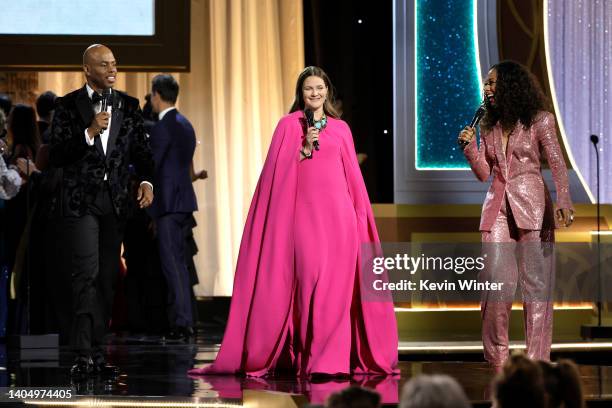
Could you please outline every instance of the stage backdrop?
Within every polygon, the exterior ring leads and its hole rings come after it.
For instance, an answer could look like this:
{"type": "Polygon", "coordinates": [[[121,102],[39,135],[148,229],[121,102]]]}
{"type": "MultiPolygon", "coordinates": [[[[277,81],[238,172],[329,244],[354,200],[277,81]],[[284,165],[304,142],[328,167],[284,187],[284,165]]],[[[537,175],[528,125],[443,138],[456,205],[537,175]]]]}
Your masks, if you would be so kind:
{"type": "Polygon", "coordinates": [[[548,24],[547,38],[557,104],[564,129],[577,165],[589,186],[592,193],[596,195],[596,160],[594,147],[590,142],[590,134],[596,134],[599,138],[601,202],[612,203],[612,163],[609,159],[612,148],[612,103],[611,99],[612,79],[611,73],[612,49],[612,1],[554,0],[546,0],[548,8],[547,20],[548,24]]]}
{"type": "MultiPolygon", "coordinates": [[[[279,118],[287,112],[293,99],[295,81],[304,64],[302,0],[191,0],[191,73],[175,74],[181,88],[178,104],[179,110],[187,116],[194,126],[198,141],[194,159],[196,169],[208,169],[209,179],[195,183],[199,209],[196,215],[198,225],[195,234],[199,250],[196,261],[200,283],[196,288],[196,294],[202,296],[231,296],[234,269],[244,222],[273,131],[279,118]]],[[[60,96],[84,84],[83,74],[71,72],[39,73],[39,91],[52,90],[60,96]]],[[[139,97],[143,103],[154,73],[126,73],[119,75],[117,88],[139,97]]],[[[122,55],[115,55],[120,69],[122,55]]]]}

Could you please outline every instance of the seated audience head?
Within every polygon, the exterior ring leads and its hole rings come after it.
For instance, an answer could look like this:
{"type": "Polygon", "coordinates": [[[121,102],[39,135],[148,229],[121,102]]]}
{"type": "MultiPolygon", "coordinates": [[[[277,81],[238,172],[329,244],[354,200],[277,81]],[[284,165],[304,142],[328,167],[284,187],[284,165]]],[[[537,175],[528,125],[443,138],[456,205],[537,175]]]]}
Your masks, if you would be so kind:
{"type": "Polygon", "coordinates": [[[494,381],[493,391],[494,393],[494,406],[498,408],[512,408],[516,407],[527,408],[546,408],[546,402],[545,391],[542,370],[538,363],[521,354],[517,354],[512,356],[506,363],[502,371],[494,381]]]}
{"type": "Polygon", "coordinates": [[[51,91],[47,91],[38,96],[36,103],[36,110],[41,121],[51,122],[53,112],[56,98],[56,94],[51,91]]]}
{"type": "Polygon", "coordinates": [[[151,104],[154,112],[159,113],[166,109],[175,105],[179,94],[179,85],[173,76],[168,74],[161,74],[154,77],[152,81],[151,96],[151,104]]]}
{"type": "Polygon", "coordinates": [[[543,361],[538,362],[543,373],[544,385],[547,397],[547,408],[584,408],[584,402],[583,393],[578,368],[571,360],[560,360],[556,363],[552,363],[543,361]]]}
{"type": "Polygon", "coordinates": [[[471,406],[462,388],[455,379],[446,375],[420,375],[409,380],[403,388],[399,408],[468,408],[471,406]]]}
{"type": "Polygon", "coordinates": [[[355,386],[351,386],[339,392],[334,393],[329,397],[325,406],[328,408],[376,408],[381,407],[381,397],[377,392],[361,387],[355,386]]]}

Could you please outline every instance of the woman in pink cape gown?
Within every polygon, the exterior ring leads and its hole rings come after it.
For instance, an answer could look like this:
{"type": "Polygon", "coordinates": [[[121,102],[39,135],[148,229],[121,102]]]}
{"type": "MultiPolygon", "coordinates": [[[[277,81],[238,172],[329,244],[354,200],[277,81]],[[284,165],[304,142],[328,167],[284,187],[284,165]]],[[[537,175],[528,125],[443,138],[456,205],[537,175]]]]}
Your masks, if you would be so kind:
{"type": "Polygon", "coordinates": [[[373,215],[356,156],[351,133],[347,124],[339,119],[333,107],[332,87],[327,76],[319,67],[308,67],[299,76],[296,88],[296,99],[290,113],[282,118],[277,125],[251,204],[243,234],[236,268],[231,306],[227,325],[220,351],[212,365],[190,370],[190,374],[245,374],[251,376],[263,376],[287,369],[301,377],[317,374],[338,375],[361,374],[397,374],[397,328],[392,301],[365,301],[360,290],[361,273],[359,269],[361,243],[379,243],[373,215]],[[314,112],[315,125],[307,128],[303,112],[305,108],[314,112]],[[312,148],[316,139],[320,144],[320,151],[312,148]]]}

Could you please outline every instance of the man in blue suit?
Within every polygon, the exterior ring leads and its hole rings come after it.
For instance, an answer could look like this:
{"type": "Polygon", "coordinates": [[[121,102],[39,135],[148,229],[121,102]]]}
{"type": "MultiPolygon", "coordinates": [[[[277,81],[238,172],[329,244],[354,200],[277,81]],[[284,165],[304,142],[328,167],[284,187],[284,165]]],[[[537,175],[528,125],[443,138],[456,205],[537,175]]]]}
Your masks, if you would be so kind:
{"type": "Polygon", "coordinates": [[[193,325],[190,278],[185,260],[185,230],[190,227],[192,212],[198,210],[190,172],[196,142],[194,129],[190,123],[175,107],[179,91],[179,85],[171,75],[162,74],[155,77],[152,81],[151,103],[154,112],[159,114],[159,120],[151,130],[150,143],[155,164],[154,181],[156,188],[155,199],[148,211],[155,223],[162,270],[167,282],[168,290],[168,316],[171,329],[166,339],[185,341],[194,334],[193,325]]]}

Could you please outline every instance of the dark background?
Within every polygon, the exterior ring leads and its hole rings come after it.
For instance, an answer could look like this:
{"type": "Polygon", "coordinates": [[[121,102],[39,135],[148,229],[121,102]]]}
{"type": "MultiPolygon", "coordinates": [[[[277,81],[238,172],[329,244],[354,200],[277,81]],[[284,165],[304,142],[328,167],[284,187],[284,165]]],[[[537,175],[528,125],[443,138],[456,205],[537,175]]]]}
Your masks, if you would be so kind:
{"type": "Polygon", "coordinates": [[[361,167],[371,201],[378,203],[393,203],[393,70],[392,1],[338,0],[304,0],[304,27],[305,65],[316,65],[326,71],[343,103],[343,119],[350,125],[358,153],[366,153],[368,157],[361,167]]]}

